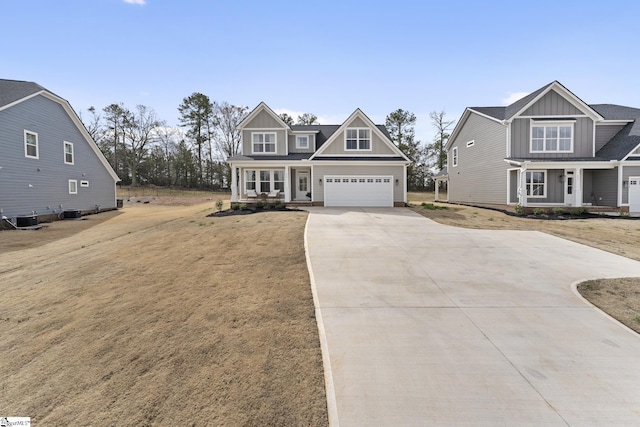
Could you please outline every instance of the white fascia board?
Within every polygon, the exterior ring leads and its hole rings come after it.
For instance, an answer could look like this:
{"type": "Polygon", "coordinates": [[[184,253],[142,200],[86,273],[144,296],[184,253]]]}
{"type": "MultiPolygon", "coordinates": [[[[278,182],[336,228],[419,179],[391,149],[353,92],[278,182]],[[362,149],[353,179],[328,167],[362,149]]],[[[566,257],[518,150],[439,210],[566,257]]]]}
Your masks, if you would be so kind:
{"type": "Polygon", "coordinates": [[[32,94],[5,105],[1,107],[0,106],[0,111],[10,108],[18,104],[37,96],[46,93],[46,90],[42,90],[32,94]]]}
{"type": "Polygon", "coordinates": [[[504,121],[480,112],[471,108],[467,107],[458,121],[445,146],[445,150],[449,150],[455,139],[462,128],[467,119],[472,113],[487,119],[505,126],[508,126],[508,122],[504,121]]]}
{"type": "Polygon", "coordinates": [[[631,155],[633,153],[640,148],[640,144],[638,144],[622,159],[622,161],[626,161],[631,155]]]}
{"type": "Polygon", "coordinates": [[[377,166],[386,165],[391,166],[408,165],[410,162],[404,160],[390,161],[360,161],[352,160],[348,161],[346,160],[344,161],[314,161],[312,164],[315,166],[327,165],[330,166],[341,166],[346,165],[353,166],[357,165],[362,166],[377,166]]]}
{"type": "Polygon", "coordinates": [[[295,135],[296,134],[304,135],[307,134],[316,134],[320,132],[319,130],[311,130],[305,131],[299,130],[301,131],[294,131],[292,130],[289,132],[295,135]]]}
{"type": "Polygon", "coordinates": [[[512,166],[522,167],[522,162],[508,159],[503,159],[505,162],[512,166]]]}
{"type": "Polygon", "coordinates": [[[552,82],[546,89],[524,106],[517,113],[513,115],[512,120],[520,115],[553,89],[559,94],[589,117],[596,121],[604,120],[604,117],[603,117],[587,104],[576,96],[557,81],[552,82]]]}
{"type": "Polygon", "coordinates": [[[625,125],[629,123],[632,123],[636,120],[630,119],[632,120],[604,120],[597,123],[598,126],[609,125],[625,125]]]}
{"type": "Polygon", "coordinates": [[[60,104],[81,133],[90,147],[111,176],[117,182],[121,181],[99,148],[96,143],[90,135],[74,110],[71,106],[68,101],[48,91],[44,91],[39,94],[51,100],[60,104]]]}
{"type": "Polygon", "coordinates": [[[273,117],[277,121],[282,124],[282,129],[286,129],[290,131],[291,129],[288,124],[286,124],[265,102],[260,102],[247,116],[237,125],[240,130],[245,130],[244,124],[249,122],[262,111],[265,111],[273,117]]]}
{"type": "Polygon", "coordinates": [[[522,166],[528,169],[568,169],[572,168],[589,169],[613,169],[619,165],[619,161],[615,161],[579,162],[581,161],[572,162],[534,161],[526,160],[521,162],[522,166]]]}

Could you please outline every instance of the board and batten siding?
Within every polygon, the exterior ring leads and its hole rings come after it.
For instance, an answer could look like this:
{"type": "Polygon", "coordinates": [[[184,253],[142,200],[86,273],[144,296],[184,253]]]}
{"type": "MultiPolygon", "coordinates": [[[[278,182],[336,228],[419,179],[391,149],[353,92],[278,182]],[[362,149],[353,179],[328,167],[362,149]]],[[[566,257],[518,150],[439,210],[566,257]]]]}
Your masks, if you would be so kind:
{"type": "Polygon", "coordinates": [[[530,135],[531,119],[527,118],[516,118],[511,125],[511,158],[545,158],[549,159],[560,158],[578,158],[593,157],[593,122],[590,118],[580,117],[576,119],[574,126],[574,144],[572,153],[530,153],[530,135]]]}
{"type": "Polygon", "coordinates": [[[448,151],[449,199],[452,202],[486,204],[507,204],[507,174],[508,164],[503,160],[506,156],[506,127],[503,125],[471,112],[448,151]],[[458,147],[458,166],[452,167],[452,147],[458,147]],[[474,140],[473,146],[467,148],[467,142],[474,140]]]}
{"type": "Polygon", "coordinates": [[[267,111],[263,110],[256,115],[256,116],[242,127],[249,129],[251,128],[256,129],[267,129],[284,128],[283,124],[277,120],[270,114],[267,111]]]}
{"type": "Polygon", "coordinates": [[[530,107],[521,114],[523,116],[546,116],[555,115],[559,116],[576,115],[585,115],[582,111],[563,97],[553,90],[551,90],[530,107]]]}
{"type": "Polygon", "coordinates": [[[592,170],[592,180],[593,202],[594,205],[603,206],[617,206],[618,176],[618,171],[617,167],[612,169],[596,170],[592,170]]]}
{"type": "Polygon", "coordinates": [[[625,126],[623,125],[608,125],[596,124],[595,150],[598,151],[610,140],[625,126]]]}
{"type": "Polygon", "coordinates": [[[56,213],[61,210],[95,210],[97,205],[102,209],[111,209],[116,207],[115,181],[62,106],[58,103],[43,96],[36,96],[13,106],[0,112],[0,184],[0,208],[4,216],[11,217],[29,215],[34,211],[41,215],[56,213]],[[25,129],[38,134],[38,159],[25,157],[24,138],[25,129]],[[74,164],[64,164],[64,141],[73,143],[74,164]],[[77,194],[69,194],[69,180],[77,180],[77,194]],[[81,187],[81,181],[88,181],[89,187],[81,187]]]}
{"type": "MultiPolygon", "coordinates": [[[[623,166],[623,182],[626,181],[628,182],[630,176],[640,176],[640,164],[636,166],[623,166]]],[[[629,190],[627,185],[626,189],[623,185],[622,194],[622,204],[629,204],[629,190]]]]}
{"type": "Polygon", "coordinates": [[[345,132],[341,132],[335,135],[335,139],[324,150],[321,155],[328,155],[326,156],[337,155],[397,155],[378,135],[375,130],[366,124],[363,120],[356,116],[347,126],[347,128],[369,128],[371,136],[371,151],[345,150],[345,132]]]}
{"type": "Polygon", "coordinates": [[[320,179],[324,179],[324,175],[360,176],[393,176],[393,200],[400,203],[404,202],[403,184],[404,176],[404,165],[351,165],[318,165],[314,166],[311,179],[313,192],[313,201],[324,201],[324,189],[322,184],[320,184],[320,179]]]}

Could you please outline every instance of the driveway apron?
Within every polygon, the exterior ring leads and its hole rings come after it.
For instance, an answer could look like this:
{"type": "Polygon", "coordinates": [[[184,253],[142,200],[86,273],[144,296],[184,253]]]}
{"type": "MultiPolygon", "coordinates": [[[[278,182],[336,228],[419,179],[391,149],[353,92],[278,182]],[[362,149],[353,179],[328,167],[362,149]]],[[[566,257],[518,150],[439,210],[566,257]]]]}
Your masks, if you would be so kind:
{"type": "Polygon", "coordinates": [[[441,225],[402,208],[341,209],[311,208],[306,231],[307,250],[323,342],[331,424],[345,426],[408,426],[412,425],[535,426],[640,425],[640,336],[622,326],[582,299],[571,287],[575,282],[595,278],[640,276],[640,263],[629,259],[538,232],[464,229],[441,225]]]}

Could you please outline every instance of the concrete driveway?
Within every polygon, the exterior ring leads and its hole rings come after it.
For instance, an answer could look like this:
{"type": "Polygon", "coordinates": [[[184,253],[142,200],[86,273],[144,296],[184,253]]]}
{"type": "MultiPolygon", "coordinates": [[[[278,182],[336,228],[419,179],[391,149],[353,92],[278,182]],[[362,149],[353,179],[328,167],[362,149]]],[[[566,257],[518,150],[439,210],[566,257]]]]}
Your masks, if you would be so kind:
{"type": "Polygon", "coordinates": [[[403,208],[349,210],[345,209],[311,208],[306,234],[309,261],[323,342],[331,424],[345,426],[471,425],[476,426],[539,426],[640,425],[640,338],[581,299],[571,288],[574,282],[592,278],[640,276],[639,262],[537,232],[473,230],[443,226],[403,208]]]}

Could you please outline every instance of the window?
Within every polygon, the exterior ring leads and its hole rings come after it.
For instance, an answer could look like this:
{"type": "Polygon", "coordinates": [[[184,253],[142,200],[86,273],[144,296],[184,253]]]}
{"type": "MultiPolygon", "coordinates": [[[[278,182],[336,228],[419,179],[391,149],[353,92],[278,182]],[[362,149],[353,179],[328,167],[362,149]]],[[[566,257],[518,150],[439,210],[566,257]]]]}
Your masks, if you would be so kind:
{"type": "Polygon", "coordinates": [[[532,124],[531,131],[531,137],[530,152],[573,152],[573,124],[565,123],[543,124],[532,124]]]}
{"type": "Polygon", "coordinates": [[[371,140],[370,129],[365,129],[351,128],[346,130],[345,135],[345,150],[358,150],[371,151],[371,140]]]}
{"type": "Polygon", "coordinates": [[[301,136],[296,136],[296,148],[299,149],[308,149],[309,147],[309,136],[307,135],[299,135],[301,136]]]}
{"type": "Polygon", "coordinates": [[[466,144],[467,149],[469,147],[471,147],[475,145],[475,140],[471,140],[472,141],[468,141],[466,144]]]}
{"type": "Polygon", "coordinates": [[[24,131],[25,155],[26,157],[38,159],[39,158],[38,147],[38,134],[33,132],[28,131],[24,131]]]}
{"type": "Polygon", "coordinates": [[[259,171],[260,181],[260,192],[263,193],[268,193],[271,191],[271,187],[270,176],[271,175],[270,171],[259,171]]]}
{"type": "Polygon", "coordinates": [[[252,133],[252,153],[276,153],[276,133],[252,133]]]}
{"type": "Polygon", "coordinates": [[[282,170],[274,170],[273,173],[273,189],[275,190],[279,190],[284,193],[284,171],[282,170]]]}
{"type": "Polygon", "coordinates": [[[68,183],[69,190],[69,194],[77,194],[77,180],[69,180],[68,183]]]}
{"type": "Polygon", "coordinates": [[[532,197],[536,197],[541,198],[545,197],[546,193],[546,171],[526,171],[526,192],[527,196],[532,197]]]}
{"type": "Polygon", "coordinates": [[[458,147],[454,147],[452,150],[452,166],[455,167],[458,165],[458,147]]]}
{"type": "Polygon", "coordinates": [[[73,165],[74,163],[74,153],[73,144],[65,141],[64,144],[64,163],[73,165]]]}
{"type": "Polygon", "coordinates": [[[247,170],[245,173],[245,186],[246,190],[256,190],[256,171],[254,170],[247,170]]]}

